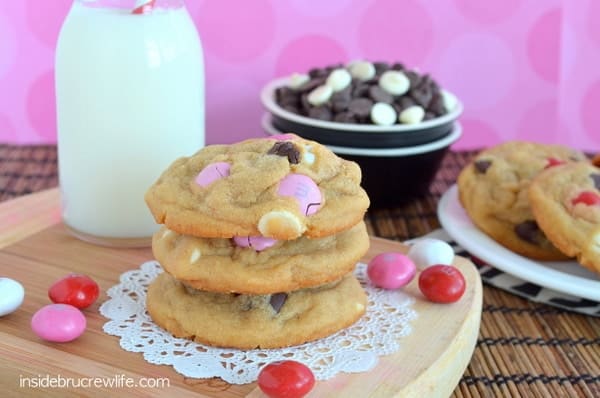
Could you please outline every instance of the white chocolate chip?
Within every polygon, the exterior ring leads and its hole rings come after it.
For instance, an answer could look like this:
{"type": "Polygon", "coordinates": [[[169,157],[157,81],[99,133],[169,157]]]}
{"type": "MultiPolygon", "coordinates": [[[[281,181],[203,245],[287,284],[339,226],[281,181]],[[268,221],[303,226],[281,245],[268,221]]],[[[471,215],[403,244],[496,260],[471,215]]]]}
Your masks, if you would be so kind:
{"type": "Polygon", "coordinates": [[[412,106],[408,107],[401,112],[400,111],[399,120],[400,122],[406,124],[415,124],[420,123],[423,119],[425,115],[425,111],[422,107],[417,105],[412,106]]]}
{"type": "Polygon", "coordinates": [[[321,85],[312,90],[307,96],[307,100],[310,104],[314,106],[318,106],[323,104],[327,102],[333,94],[333,90],[331,86],[327,85],[321,85]]]}
{"type": "Polygon", "coordinates": [[[442,90],[441,91],[442,98],[444,105],[445,109],[449,112],[453,110],[456,106],[458,101],[456,97],[452,94],[446,91],[442,90]]]}
{"type": "Polygon", "coordinates": [[[392,125],[397,121],[397,115],[395,109],[391,105],[382,102],[378,102],[373,105],[370,112],[370,118],[374,124],[387,126],[392,125]]]}
{"type": "Polygon", "coordinates": [[[374,77],[376,72],[375,68],[372,63],[365,61],[357,61],[348,66],[351,76],[359,80],[369,80],[374,77]]]}
{"type": "Polygon", "coordinates": [[[314,154],[311,152],[312,148],[312,146],[311,145],[307,145],[303,148],[305,149],[303,155],[303,162],[307,164],[312,165],[314,162],[316,158],[314,154]]]}
{"type": "Polygon", "coordinates": [[[171,235],[174,232],[169,229],[165,229],[165,230],[162,235],[161,238],[162,239],[164,239],[171,235]]]}
{"type": "Polygon", "coordinates": [[[410,86],[410,81],[403,72],[392,70],[388,70],[382,74],[379,80],[379,86],[383,89],[389,93],[393,95],[403,95],[409,90],[410,86]]]}
{"type": "Polygon", "coordinates": [[[190,258],[190,263],[192,264],[196,262],[201,256],[201,253],[199,249],[195,248],[192,252],[190,258]]]}
{"type": "Polygon", "coordinates": [[[359,312],[364,310],[365,308],[365,306],[364,305],[360,303],[356,303],[355,306],[357,311],[359,311],[359,312]]]}
{"type": "Polygon", "coordinates": [[[288,87],[292,89],[297,89],[310,80],[310,77],[306,74],[293,73],[293,74],[289,76],[287,84],[288,87]]]}
{"type": "Polygon", "coordinates": [[[339,68],[332,71],[329,75],[325,83],[332,88],[334,92],[340,91],[346,88],[351,82],[352,78],[350,74],[347,70],[342,68],[339,68]]]}
{"type": "Polygon", "coordinates": [[[258,225],[258,229],[264,237],[282,238],[291,239],[298,237],[304,232],[306,228],[294,214],[288,211],[283,210],[281,211],[271,211],[263,215],[259,221],[258,225]]]}

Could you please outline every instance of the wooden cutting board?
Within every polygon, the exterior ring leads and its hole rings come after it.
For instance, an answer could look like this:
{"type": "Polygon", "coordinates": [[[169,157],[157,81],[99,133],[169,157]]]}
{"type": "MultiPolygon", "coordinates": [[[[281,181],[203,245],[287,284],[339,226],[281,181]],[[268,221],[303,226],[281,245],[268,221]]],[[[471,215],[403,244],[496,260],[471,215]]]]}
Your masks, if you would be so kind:
{"type": "MultiPolygon", "coordinates": [[[[87,388],[67,390],[58,388],[36,389],[19,387],[24,377],[43,376],[72,378],[95,377],[113,378],[121,374],[134,379],[168,377],[170,386],[165,388],[123,388],[120,393],[129,395],[150,396],[239,397],[245,396],[258,397],[264,396],[254,383],[246,385],[230,385],[219,379],[195,379],[183,377],[168,366],[148,364],[139,353],[127,352],[120,348],[118,338],[104,333],[101,328],[107,320],[97,312],[99,305],[108,298],[104,292],[116,283],[121,273],[135,268],[152,257],[150,249],[112,249],[88,244],[70,236],[60,221],[58,190],[50,190],[0,204],[0,276],[13,278],[24,285],[26,294],[24,303],[16,312],[0,318],[0,385],[3,396],[103,396],[116,393],[112,388],[87,388]],[[56,280],[72,272],[88,274],[99,283],[102,293],[97,302],[84,311],[88,322],[87,331],[75,341],[61,344],[42,341],[30,329],[30,320],[35,311],[49,303],[46,290],[56,280]]],[[[472,263],[462,258],[457,258],[455,264],[463,273],[467,282],[467,290],[459,302],[448,305],[434,304],[425,300],[418,290],[416,278],[404,290],[416,298],[415,308],[419,317],[412,322],[413,332],[401,340],[401,350],[391,355],[380,358],[378,365],[370,372],[338,375],[331,380],[318,382],[308,397],[449,397],[470,361],[478,334],[481,313],[482,289],[479,275],[472,263]]],[[[385,251],[405,251],[405,245],[373,237],[370,250],[363,260],[367,261],[375,255],[385,251]]]]}

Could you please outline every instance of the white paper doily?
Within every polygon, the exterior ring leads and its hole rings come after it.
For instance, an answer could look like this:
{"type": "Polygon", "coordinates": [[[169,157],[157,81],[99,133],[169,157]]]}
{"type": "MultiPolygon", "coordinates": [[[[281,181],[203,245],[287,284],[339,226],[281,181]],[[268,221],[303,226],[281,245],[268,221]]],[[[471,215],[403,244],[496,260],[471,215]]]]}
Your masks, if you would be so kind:
{"type": "Polygon", "coordinates": [[[412,307],[414,299],[399,290],[385,290],[377,288],[368,283],[365,264],[358,263],[355,273],[368,295],[368,304],[366,314],[354,325],[326,338],[296,346],[280,349],[264,349],[246,350],[217,348],[203,345],[186,339],[176,338],[155,324],[146,312],[145,305],[147,287],[156,276],[163,271],[159,263],[150,261],[141,265],[140,269],[128,271],[120,276],[120,283],[107,290],[109,299],[100,306],[100,313],[110,320],[102,327],[106,333],[120,337],[120,344],[123,349],[134,352],[142,352],[146,361],[155,364],[172,365],[177,372],[187,377],[202,378],[218,377],[231,384],[246,384],[256,380],[260,370],[265,364],[279,360],[296,360],[309,366],[318,380],[328,379],[340,372],[354,373],[368,371],[376,365],[379,356],[391,354],[400,348],[400,337],[407,336],[411,331],[410,322],[418,315],[412,307]]]}

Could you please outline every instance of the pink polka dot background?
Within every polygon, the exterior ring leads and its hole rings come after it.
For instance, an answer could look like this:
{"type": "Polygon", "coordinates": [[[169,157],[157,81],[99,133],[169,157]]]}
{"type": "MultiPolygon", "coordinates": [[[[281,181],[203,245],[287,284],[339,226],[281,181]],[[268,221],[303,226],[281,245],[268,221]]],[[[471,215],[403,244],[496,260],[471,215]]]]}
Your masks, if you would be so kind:
{"type": "MultiPolygon", "coordinates": [[[[270,79],[313,67],[359,59],[398,61],[431,75],[444,87],[456,94],[466,104],[462,120],[464,135],[453,148],[476,148],[511,139],[517,139],[566,144],[590,151],[600,151],[600,24],[600,6],[598,1],[454,0],[444,2],[433,0],[330,0],[322,2],[262,0],[188,0],[188,8],[202,39],[206,69],[206,134],[208,143],[225,143],[262,134],[260,119],[264,111],[259,100],[259,89],[270,79]]],[[[71,0],[0,1],[0,142],[19,143],[56,143],[56,117],[54,81],[54,50],[61,25],[71,4],[71,0]]]]}

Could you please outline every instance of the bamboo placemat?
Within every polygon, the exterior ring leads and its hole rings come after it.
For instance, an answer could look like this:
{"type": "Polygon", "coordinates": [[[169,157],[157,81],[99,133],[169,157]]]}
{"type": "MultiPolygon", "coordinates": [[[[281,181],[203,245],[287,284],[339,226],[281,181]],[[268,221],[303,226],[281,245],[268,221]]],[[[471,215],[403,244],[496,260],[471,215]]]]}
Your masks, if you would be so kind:
{"type": "MultiPolygon", "coordinates": [[[[454,393],[453,397],[584,397],[600,397],[600,318],[594,318],[531,302],[484,284],[483,311],[479,337],[472,360],[454,393]]],[[[436,215],[437,203],[442,193],[455,182],[458,172],[475,155],[475,151],[448,152],[443,162],[429,193],[401,207],[374,210],[369,212],[366,219],[370,233],[375,236],[401,241],[420,236],[441,227],[436,215]]],[[[0,145],[0,202],[40,190],[57,186],[58,182],[56,146],[22,146],[0,145]]]]}

